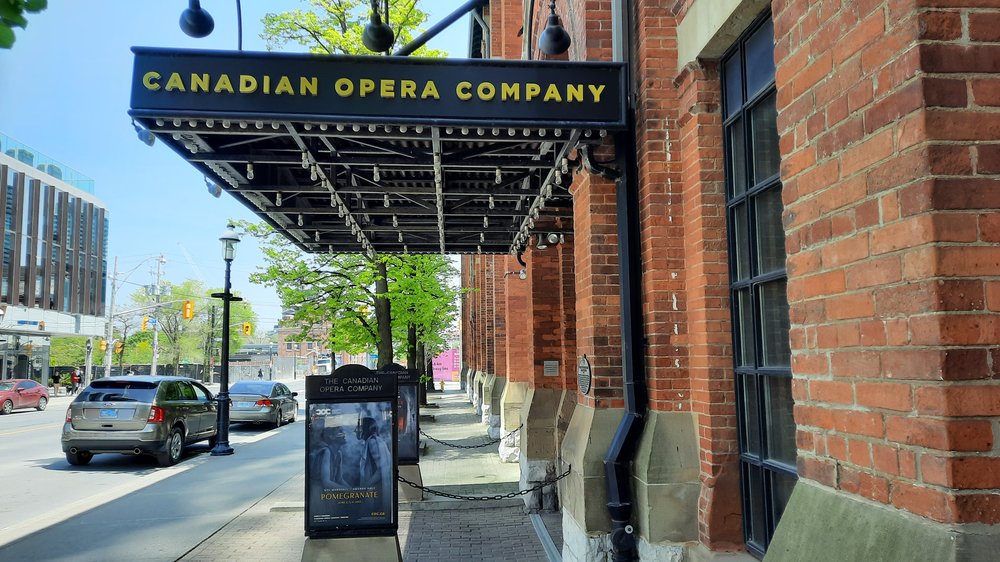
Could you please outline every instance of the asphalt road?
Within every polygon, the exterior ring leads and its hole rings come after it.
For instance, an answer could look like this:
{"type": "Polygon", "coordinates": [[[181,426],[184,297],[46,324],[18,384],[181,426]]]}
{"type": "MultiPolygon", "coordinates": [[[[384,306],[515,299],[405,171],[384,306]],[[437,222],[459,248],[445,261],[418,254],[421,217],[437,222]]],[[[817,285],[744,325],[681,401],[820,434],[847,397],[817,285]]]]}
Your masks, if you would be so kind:
{"type": "Polygon", "coordinates": [[[58,439],[68,400],[57,398],[46,412],[27,411],[0,417],[0,541],[0,562],[38,560],[96,561],[119,560],[176,560],[279,485],[303,471],[304,431],[303,415],[304,397],[301,381],[288,385],[300,394],[299,422],[273,430],[234,425],[231,430],[231,443],[237,453],[224,457],[211,457],[205,444],[188,448],[182,461],[173,467],[160,468],[152,458],[111,454],[97,455],[87,467],[73,467],[65,461],[58,439]]]}

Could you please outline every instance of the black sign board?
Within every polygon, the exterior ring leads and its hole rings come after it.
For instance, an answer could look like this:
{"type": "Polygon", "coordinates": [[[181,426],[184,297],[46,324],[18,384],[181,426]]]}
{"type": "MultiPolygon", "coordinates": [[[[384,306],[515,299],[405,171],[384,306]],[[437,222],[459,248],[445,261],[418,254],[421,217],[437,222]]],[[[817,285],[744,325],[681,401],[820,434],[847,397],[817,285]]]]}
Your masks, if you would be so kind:
{"type": "Polygon", "coordinates": [[[328,376],[309,376],[306,382],[306,401],[307,417],[306,454],[305,535],[315,538],[328,538],[358,536],[394,536],[397,528],[396,447],[397,432],[396,415],[397,395],[396,375],[372,370],[360,365],[344,365],[328,376]]]}
{"type": "Polygon", "coordinates": [[[410,369],[398,364],[394,363],[380,368],[379,373],[395,373],[397,377],[398,390],[397,409],[398,459],[399,465],[413,465],[419,463],[419,393],[420,375],[418,370],[410,369]]]}
{"type": "Polygon", "coordinates": [[[131,99],[132,116],[183,117],[210,116],[221,119],[298,119],[328,122],[458,124],[465,127],[520,127],[624,129],[624,65],[618,62],[589,62],[472,60],[401,57],[324,55],[186,50],[133,47],[135,57],[131,99]]]}

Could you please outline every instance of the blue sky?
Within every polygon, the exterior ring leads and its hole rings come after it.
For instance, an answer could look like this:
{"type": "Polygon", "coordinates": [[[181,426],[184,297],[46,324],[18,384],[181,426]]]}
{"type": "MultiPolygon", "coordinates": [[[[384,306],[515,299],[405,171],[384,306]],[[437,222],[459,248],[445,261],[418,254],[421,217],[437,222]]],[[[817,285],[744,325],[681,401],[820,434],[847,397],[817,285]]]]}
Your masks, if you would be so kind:
{"type": "MultiPolygon", "coordinates": [[[[177,284],[187,279],[201,280],[208,287],[222,286],[224,265],[219,237],[229,219],[255,219],[251,212],[226,194],[217,200],[207,193],[202,175],[160,142],[150,148],[138,140],[127,113],[133,60],[131,46],[235,50],[237,45],[236,4],[233,0],[202,0],[201,4],[213,17],[217,27],[207,38],[194,39],[182,34],[177,22],[187,0],[103,0],[99,2],[51,2],[45,12],[28,15],[29,26],[19,31],[13,50],[0,50],[0,132],[95,180],[96,196],[106,204],[110,214],[109,269],[117,255],[121,272],[135,269],[117,295],[120,303],[142,284],[152,283],[150,257],[163,254],[167,260],[163,268],[164,279],[177,284]]],[[[248,277],[263,259],[253,240],[243,239],[232,266],[232,288],[253,304],[259,317],[258,328],[270,329],[280,316],[280,304],[272,289],[249,284],[248,277]]],[[[261,19],[266,12],[278,12],[307,7],[305,2],[292,0],[243,0],[243,49],[250,51],[264,51],[261,19]]],[[[469,30],[466,16],[428,44],[457,58],[466,56],[469,30]]],[[[428,26],[446,16],[459,3],[442,0],[422,0],[421,7],[430,14],[428,26]]]]}

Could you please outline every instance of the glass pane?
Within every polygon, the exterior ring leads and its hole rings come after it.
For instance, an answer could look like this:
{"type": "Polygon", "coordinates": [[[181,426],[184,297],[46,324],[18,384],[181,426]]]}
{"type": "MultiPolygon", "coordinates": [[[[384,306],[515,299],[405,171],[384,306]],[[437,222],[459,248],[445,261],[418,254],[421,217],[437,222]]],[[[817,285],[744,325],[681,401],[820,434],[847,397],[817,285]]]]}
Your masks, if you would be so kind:
{"type": "Polygon", "coordinates": [[[745,46],[747,93],[751,97],[773,81],[775,73],[773,31],[773,25],[770,18],[747,39],[745,46]]]}
{"type": "Polygon", "coordinates": [[[747,240],[749,233],[747,210],[747,205],[743,203],[733,207],[732,212],[731,223],[733,231],[731,237],[733,245],[735,280],[740,280],[748,278],[750,274],[750,269],[749,244],[747,240]]]}
{"type": "Polygon", "coordinates": [[[754,367],[754,343],[752,311],[749,289],[743,289],[736,293],[736,317],[738,324],[734,337],[736,349],[736,357],[740,367],[754,367]]]}
{"type": "Polygon", "coordinates": [[[791,378],[783,376],[766,376],[765,381],[765,407],[766,425],[765,429],[768,449],[767,458],[782,462],[792,467],[796,466],[795,424],[793,418],[793,401],[791,391],[791,378]]]}
{"type": "Polygon", "coordinates": [[[785,235],[781,216],[783,207],[780,188],[773,188],[762,193],[754,199],[755,205],[755,224],[759,274],[785,269],[785,235]]]}
{"type": "Polygon", "coordinates": [[[776,472],[771,472],[772,504],[772,516],[775,528],[780,519],[787,504],[797,479],[793,476],[788,475],[776,472]]]}
{"type": "Polygon", "coordinates": [[[741,401],[743,412],[743,434],[744,448],[742,452],[751,454],[759,458],[761,449],[760,445],[759,422],[758,385],[756,375],[743,375],[742,380],[742,390],[741,401]]]}
{"type": "Polygon", "coordinates": [[[765,546],[767,539],[763,482],[760,468],[756,466],[745,464],[745,487],[748,503],[744,508],[747,519],[746,526],[747,542],[757,544],[762,550],[765,546]]]}
{"type": "Polygon", "coordinates": [[[728,167],[727,182],[729,186],[729,193],[730,199],[746,192],[746,153],[743,120],[742,118],[732,123],[727,130],[728,140],[728,167]]]}
{"type": "Polygon", "coordinates": [[[760,301],[760,312],[763,356],[761,365],[766,366],[790,366],[790,354],[788,337],[789,327],[789,310],[786,293],[786,281],[782,279],[761,285],[759,289],[760,301]]]}
{"type": "Polygon", "coordinates": [[[752,143],[754,178],[755,184],[778,173],[780,165],[779,140],[776,125],[776,106],[775,94],[771,93],[751,110],[752,128],[752,143]]]}
{"type": "Polygon", "coordinates": [[[740,54],[737,52],[724,63],[724,82],[726,113],[727,118],[739,110],[743,103],[742,88],[741,65],[740,54]]]}

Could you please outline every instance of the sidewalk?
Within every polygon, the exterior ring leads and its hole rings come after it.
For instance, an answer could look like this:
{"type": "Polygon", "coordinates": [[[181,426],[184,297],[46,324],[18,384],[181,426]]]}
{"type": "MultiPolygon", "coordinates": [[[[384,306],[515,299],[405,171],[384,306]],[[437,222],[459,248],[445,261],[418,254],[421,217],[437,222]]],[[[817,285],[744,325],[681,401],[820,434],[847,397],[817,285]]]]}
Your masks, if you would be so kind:
{"type": "MultiPolygon", "coordinates": [[[[424,501],[400,502],[398,535],[403,559],[409,561],[464,560],[489,561],[496,560],[539,561],[557,560],[561,545],[561,515],[557,513],[532,515],[525,512],[521,497],[486,501],[468,501],[447,499],[425,493],[424,501]]],[[[304,544],[304,474],[283,483],[271,493],[234,519],[181,559],[188,562],[210,562],[220,560],[238,560],[299,561],[304,544]]],[[[496,445],[473,449],[451,448],[426,440],[428,444],[420,463],[423,486],[455,494],[474,496],[502,494],[517,491],[519,475],[518,463],[500,463],[496,445]]],[[[488,441],[485,428],[457,382],[442,393],[432,393],[427,400],[438,408],[421,408],[421,429],[427,434],[442,441],[472,444],[488,441]]]]}

